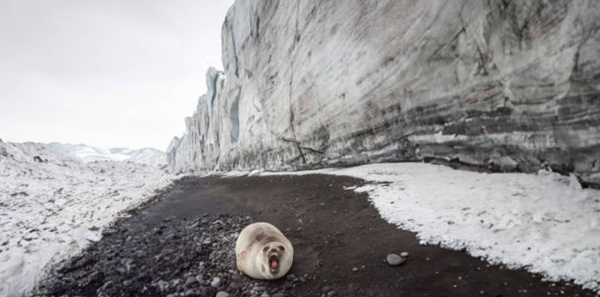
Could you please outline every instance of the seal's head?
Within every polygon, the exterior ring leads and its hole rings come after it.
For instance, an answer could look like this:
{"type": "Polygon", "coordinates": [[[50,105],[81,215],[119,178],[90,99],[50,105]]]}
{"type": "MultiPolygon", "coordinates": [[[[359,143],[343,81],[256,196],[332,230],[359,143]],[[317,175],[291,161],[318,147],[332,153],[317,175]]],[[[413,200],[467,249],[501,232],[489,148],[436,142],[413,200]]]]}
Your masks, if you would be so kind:
{"type": "Polygon", "coordinates": [[[274,226],[268,223],[261,222],[254,223],[244,228],[240,233],[236,242],[236,263],[239,270],[250,277],[257,279],[271,280],[280,278],[286,275],[292,266],[294,254],[294,249],[292,243],[274,226]]]}
{"type": "Polygon", "coordinates": [[[280,272],[286,273],[289,269],[291,265],[291,261],[289,253],[287,249],[283,243],[275,241],[273,241],[264,245],[262,249],[262,258],[261,269],[263,273],[267,273],[269,276],[269,278],[278,277],[280,272]]]}

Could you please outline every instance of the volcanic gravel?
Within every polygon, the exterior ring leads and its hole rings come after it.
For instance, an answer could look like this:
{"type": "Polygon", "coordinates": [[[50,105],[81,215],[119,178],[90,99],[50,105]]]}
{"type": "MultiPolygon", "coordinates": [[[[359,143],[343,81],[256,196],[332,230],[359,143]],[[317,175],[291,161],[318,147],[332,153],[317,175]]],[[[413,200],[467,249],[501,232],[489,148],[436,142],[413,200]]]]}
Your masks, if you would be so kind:
{"type": "Polygon", "coordinates": [[[230,294],[234,296],[286,296],[286,289],[293,287],[299,282],[307,282],[309,275],[298,277],[289,274],[285,280],[276,283],[253,280],[242,274],[237,270],[235,262],[235,242],[242,228],[253,222],[250,217],[229,215],[210,215],[206,214],[200,217],[178,221],[173,218],[166,218],[156,227],[134,232],[130,231],[128,224],[120,224],[103,232],[103,239],[92,245],[81,255],[59,265],[55,272],[43,281],[34,296],[216,296],[219,292],[221,297],[230,294]]]}
{"type": "Polygon", "coordinates": [[[530,296],[596,296],[595,293],[568,282],[544,282],[541,276],[521,270],[512,270],[471,257],[464,251],[453,251],[430,245],[421,245],[414,233],[401,230],[383,220],[369,202],[366,194],[348,190],[365,183],[357,179],[324,175],[300,176],[260,176],[225,178],[217,176],[181,178],[169,189],[143,206],[132,211],[132,215],[117,221],[105,231],[102,239],[94,243],[79,256],[61,264],[43,281],[34,296],[249,296],[274,297],[297,296],[345,296],[368,297],[395,296],[414,297],[433,296],[530,296]],[[272,281],[257,281],[240,273],[235,264],[235,241],[242,228],[255,221],[268,222],[278,227],[294,245],[294,262],[286,278],[272,281]],[[390,266],[385,256],[392,253],[406,259],[402,265],[390,266]]]}

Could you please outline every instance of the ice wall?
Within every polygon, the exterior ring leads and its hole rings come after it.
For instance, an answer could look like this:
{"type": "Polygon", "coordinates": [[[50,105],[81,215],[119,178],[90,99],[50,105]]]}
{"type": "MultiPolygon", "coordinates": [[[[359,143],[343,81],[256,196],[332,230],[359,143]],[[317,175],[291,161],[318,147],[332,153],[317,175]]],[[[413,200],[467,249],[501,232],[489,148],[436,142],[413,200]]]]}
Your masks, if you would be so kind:
{"type": "Polygon", "coordinates": [[[174,172],[263,168],[273,170],[287,170],[386,161],[415,160],[438,158],[489,167],[496,170],[530,172],[546,166],[562,172],[574,172],[585,181],[600,183],[600,2],[592,0],[520,1],[419,1],[413,0],[279,1],[237,0],[228,13],[222,31],[224,73],[211,68],[207,75],[208,94],[201,97],[195,115],[186,119],[187,131],[183,137],[174,139],[168,152],[170,170],[174,172]]]}

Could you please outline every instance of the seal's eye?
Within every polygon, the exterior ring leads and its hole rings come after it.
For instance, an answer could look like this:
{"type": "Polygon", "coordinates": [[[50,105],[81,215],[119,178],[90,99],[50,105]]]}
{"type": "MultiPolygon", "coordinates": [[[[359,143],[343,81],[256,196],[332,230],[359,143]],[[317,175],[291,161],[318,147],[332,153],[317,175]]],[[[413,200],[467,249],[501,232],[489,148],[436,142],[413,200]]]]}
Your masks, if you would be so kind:
{"type": "Polygon", "coordinates": [[[278,250],[284,251],[285,249],[286,248],[282,245],[281,245],[277,247],[280,249],[278,250]]]}
{"type": "Polygon", "coordinates": [[[265,246],[263,249],[263,252],[267,252],[269,250],[269,246],[265,246]]]}

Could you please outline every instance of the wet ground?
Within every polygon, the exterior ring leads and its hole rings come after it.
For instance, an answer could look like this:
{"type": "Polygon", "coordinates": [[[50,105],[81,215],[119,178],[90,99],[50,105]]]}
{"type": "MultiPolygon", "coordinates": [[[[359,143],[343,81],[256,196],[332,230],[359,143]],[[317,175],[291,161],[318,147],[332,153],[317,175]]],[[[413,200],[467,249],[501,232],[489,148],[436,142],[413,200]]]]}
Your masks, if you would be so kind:
{"type": "Polygon", "coordinates": [[[219,291],[235,296],[503,296],[597,296],[572,284],[543,282],[540,277],[521,270],[508,270],[471,257],[464,252],[420,245],[414,233],[403,231],[381,219],[364,194],[358,194],[345,188],[362,185],[363,181],[351,178],[322,175],[219,178],[214,176],[201,178],[187,177],[157,200],[115,224],[101,241],[96,243],[83,255],[63,264],[56,274],[44,282],[38,296],[115,296],[215,296],[219,291]],[[294,263],[288,278],[270,282],[252,280],[236,271],[233,250],[236,232],[253,221],[264,221],[276,225],[293,243],[295,251],[294,263]],[[401,266],[390,266],[383,260],[392,253],[409,252],[408,260],[401,266]]]}

